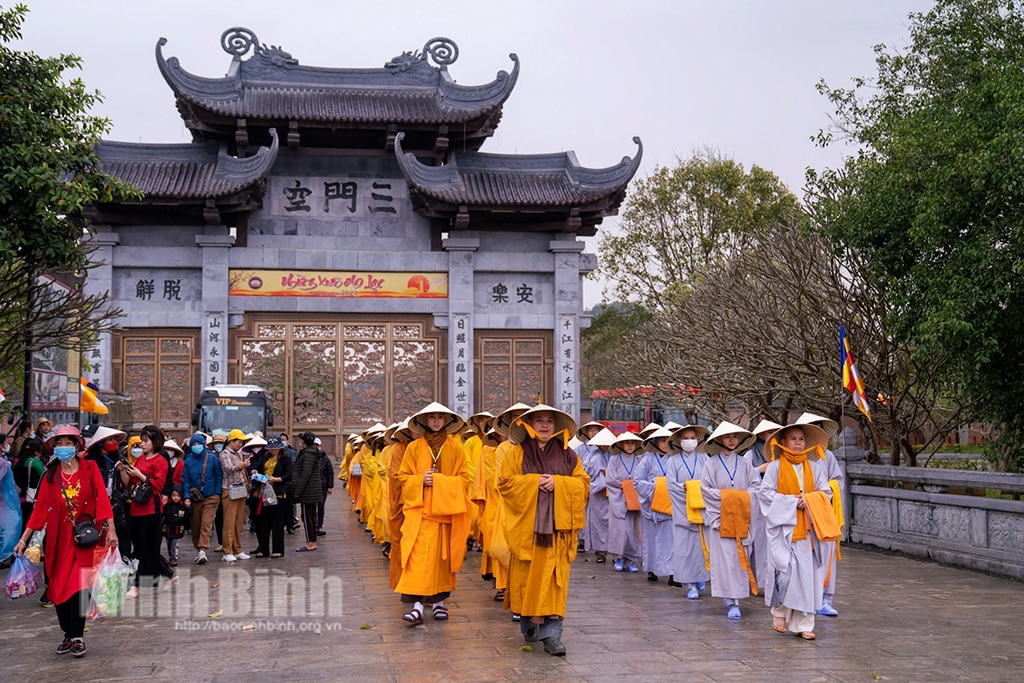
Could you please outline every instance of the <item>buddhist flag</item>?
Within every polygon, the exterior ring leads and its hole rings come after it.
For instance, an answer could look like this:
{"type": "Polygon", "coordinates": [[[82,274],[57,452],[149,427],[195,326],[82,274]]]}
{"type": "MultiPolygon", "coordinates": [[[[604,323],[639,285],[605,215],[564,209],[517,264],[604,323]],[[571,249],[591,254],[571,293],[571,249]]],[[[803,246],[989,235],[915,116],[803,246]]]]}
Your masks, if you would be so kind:
{"type": "Polygon", "coordinates": [[[2,388],[0,388],[0,403],[4,402],[6,399],[6,398],[3,392],[2,388]]]}
{"type": "Polygon", "coordinates": [[[99,414],[108,414],[109,410],[97,396],[98,387],[87,379],[81,376],[80,381],[81,392],[80,397],[80,411],[85,412],[99,414]]]}
{"type": "Polygon", "coordinates": [[[842,386],[852,394],[855,406],[871,421],[870,410],[868,405],[864,386],[856,367],[848,342],[844,326],[840,323],[839,334],[841,361],[842,386]]]}

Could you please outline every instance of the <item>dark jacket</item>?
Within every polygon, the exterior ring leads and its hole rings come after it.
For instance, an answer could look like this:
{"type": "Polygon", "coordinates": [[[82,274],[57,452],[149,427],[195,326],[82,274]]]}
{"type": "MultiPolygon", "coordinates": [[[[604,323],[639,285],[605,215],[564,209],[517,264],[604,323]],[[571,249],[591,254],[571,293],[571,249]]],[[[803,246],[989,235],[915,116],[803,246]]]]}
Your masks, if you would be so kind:
{"type": "Polygon", "coordinates": [[[321,485],[321,493],[325,495],[328,490],[334,488],[335,474],[333,464],[331,460],[326,454],[321,451],[320,469],[321,485]]]}
{"type": "MultiPolygon", "coordinates": [[[[275,493],[278,498],[285,497],[293,478],[293,467],[291,459],[283,453],[278,457],[277,463],[274,468],[272,476],[281,478],[282,482],[273,482],[273,488],[275,493]]],[[[257,472],[263,475],[263,468],[270,455],[269,451],[264,450],[258,459],[254,460],[250,468],[252,472],[257,472]]],[[[259,495],[262,486],[253,486],[253,495],[259,495]]]]}
{"type": "Polygon", "coordinates": [[[163,533],[166,538],[179,539],[184,536],[185,525],[189,512],[183,503],[176,503],[170,499],[164,508],[163,533]]]}
{"type": "Polygon", "coordinates": [[[320,462],[321,452],[313,445],[312,445],[304,448],[298,453],[292,475],[293,500],[298,503],[309,504],[319,504],[323,498],[320,479],[320,462]]]}

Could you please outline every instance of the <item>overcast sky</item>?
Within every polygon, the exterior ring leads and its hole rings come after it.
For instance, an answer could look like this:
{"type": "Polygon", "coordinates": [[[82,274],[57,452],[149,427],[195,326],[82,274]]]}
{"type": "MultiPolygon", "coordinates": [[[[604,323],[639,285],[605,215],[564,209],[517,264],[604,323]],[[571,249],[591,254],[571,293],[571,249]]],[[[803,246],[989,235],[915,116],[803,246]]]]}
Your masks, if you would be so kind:
{"type": "MultiPolygon", "coordinates": [[[[490,82],[499,70],[511,70],[510,53],[518,53],[522,70],[497,132],[481,151],[500,153],[540,153],[574,150],[583,166],[605,167],[636,153],[631,137],[640,135],[645,149],[640,177],[710,146],[749,168],[753,163],[773,171],[801,197],[805,169],[839,166],[843,149],[818,150],[809,138],[828,125],[829,105],[813,88],[822,77],[832,85],[849,85],[851,77],[874,75],[874,44],[902,48],[908,40],[907,14],[931,7],[929,0],[464,0],[405,0],[346,2],[335,0],[219,2],[215,0],[30,0],[22,47],[42,54],[73,53],[83,58],[82,79],[105,98],[95,112],[113,121],[112,139],[137,142],[185,142],[191,139],[176,110],[172,94],[157,69],[153,50],[159,37],[167,37],[164,56],[177,56],[186,70],[206,77],[224,76],[232,58],[220,49],[221,32],[236,25],[252,29],[264,45],[279,45],[306,66],[377,68],[401,52],[419,50],[431,37],[446,36],[459,45],[459,58],[448,70],[456,81],[469,85],[490,82]]],[[[601,285],[586,286],[586,306],[600,302],[601,285]]],[[[602,228],[614,229],[616,220],[607,218],[602,228]]],[[[588,240],[589,251],[597,250],[596,238],[588,240]]]]}

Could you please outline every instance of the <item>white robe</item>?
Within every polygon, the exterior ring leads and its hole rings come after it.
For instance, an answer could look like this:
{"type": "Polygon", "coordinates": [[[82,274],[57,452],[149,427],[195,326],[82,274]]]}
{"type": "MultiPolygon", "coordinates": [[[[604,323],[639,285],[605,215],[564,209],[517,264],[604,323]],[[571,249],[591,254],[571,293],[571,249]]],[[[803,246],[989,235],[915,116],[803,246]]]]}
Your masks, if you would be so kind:
{"type": "MultiPolygon", "coordinates": [[[[828,573],[829,581],[824,587],[824,593],[829,596],[829,603],[836,590],[836,582],[839,568],[838,555],[836,548],[836,542],[823,543],[823,551],[831,557],[831,569],[828,573]]],[[[845,491],[845,476],[837,458],[831,450],[826,450],[824,465],[827,480],[837,479],[841,492],[845,491]]]]}
{"type": "Polygon", "coordinates": [[[605,552],[609,550],[609,499],[605,492],[606,486],[605,472],[612,457],[608,451],[595,447],[585,458],[581,455],[582,464],[591,481],[590,496],[587,507],[587,523],[584,532],[585,545],[587,550],[605,552]]]}
{"type": "MultiPolygon", "coordinates": [[[[806,613],[814,613],[821,607],[823,583],[828,562],[826,546],[835,544],[820,543],[811,527],[806,538],[793,542],[792,537],[796,525],[798,496],[778,493],[779,468],[793,466],[776,459],[766,470],[758,498],[765,521],[770,576],[765,583],[765,601],[768,606],[780,606],[806,613]]],[[[814,475],[813,490],[829,491],[824,463],[812,460],[811,466],[814,475]]],[[[811,490],[805,481],[805,490],[811,490]]]]}
{"type": "Polygon", "coordinates": [[[704,582],[710,580],[710,573],[706,567],[703,550],[700,539],[700,525],[691,524],[687,519],[685,482],[691,479],[700,480],[707,457],[703,453],[682,454],[668,458],[666,469],[668,489],[673,505],[672,521],[673,525],[673,550],[672,559],[674,580],[684,584],[704,582]]]}
{"type": "MultiPolygon", "coordinates": [[[[735,538],[722,539],[719,534],[721,509],[721,489],[747,490],[751,496],[751,531],[756,527],[755,517],[759,514],[757,496],[760,485],[760,476],[750,463],[736,454],[721,453],[709,456],[702,473],[701,490],[705,505],[705,532],[711,563],[712,596],[733,599],[744,598],[750,596],[750,583],[746,570],[742,567],[735,538]]],[[[753,536],[748,535],[742,542],[749,559],[753,536]]]]}
{"type": "Polygon", "coordinates": [[[673,551],[672,516],[654,512],[651,508],[655,486],[655,479],[659,476],[667,476],[667,464],[673,457],[652,452],[645,455],[634,472],[634,479],[641,505],[643,548],[643,556],[644,568],[658,576],[673,575],[672,553],[673,551]]]}
{"type": "Polygon", "coordinates": [[[634,562],[641,561],[641,548],[639,536],[639,512],[628,511],[621,485],[621,480],[632,479],[639,462],[638,456],[612,455],[606,473],[606,483],[609,507],[609,552],[616,557],[625,557],[634,562]]]}

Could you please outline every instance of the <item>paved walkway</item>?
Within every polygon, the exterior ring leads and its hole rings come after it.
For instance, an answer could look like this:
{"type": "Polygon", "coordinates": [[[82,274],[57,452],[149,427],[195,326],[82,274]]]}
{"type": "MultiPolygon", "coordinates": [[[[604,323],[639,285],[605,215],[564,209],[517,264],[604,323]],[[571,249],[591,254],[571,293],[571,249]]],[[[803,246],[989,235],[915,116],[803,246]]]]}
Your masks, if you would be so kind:
{"type": "Polygon", "coordinates": [[[682,590],[648,582],[645,574],[619,574],[585,554],[574,564],[565,633],[568,657],[554,658],[541,651],[523,652],[518,627],[493,599],[493,590],[478,577],[479,553],[471,554],[449,605],[452,620],[410,628],[400,621],[401,605],[387,586],[387,564],[351,512],[342,512],[343,497],[330,498],[328,532],[316,553],[294,553],[301,536],[288,536],[287,558],[195,567],[183,559],[181,580],[192,586],[192,597],[180,586],[159,594],[162,604],[142,601],[132,609],[158,611],[163,617],[121,617],[90,625],[87,655],[80,661],[53,653],[60,638],[53,609],[41,609],[35,597],[0,603],[0,680],[294,681],[299,680],[374,681],[653,681],[1024,681],[1024,587],[1019,582],[853,547],[845,547],[836,605],[842,616],[820,619],[814,644],[772,632],[769,613],[759,599],[746,600],[741,622],[728,622],[719,600],[686,601],[682,590]],[[303,590],[326,597],[326,617],[315,599],[302,600],[303,590]],[[252,610],[284,610],[293,616],[262,618],[252,610]]]}

